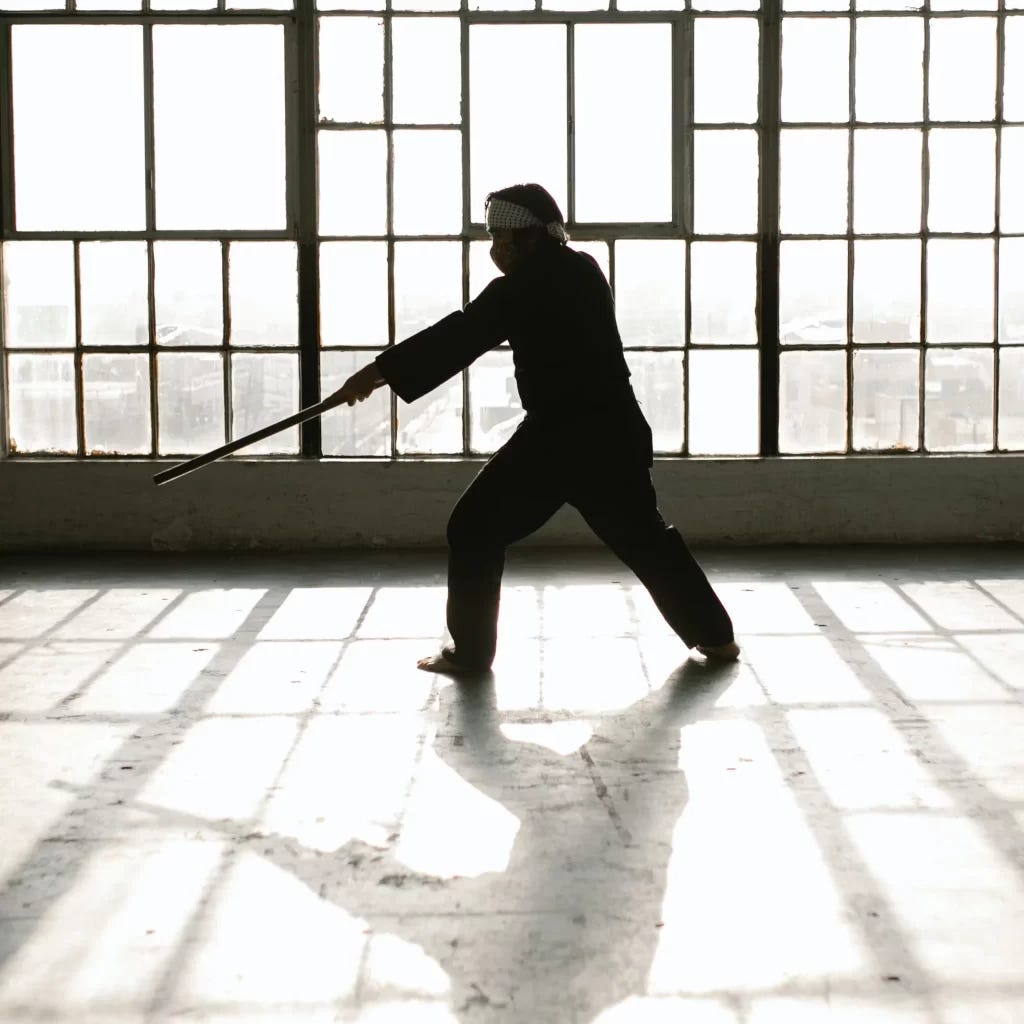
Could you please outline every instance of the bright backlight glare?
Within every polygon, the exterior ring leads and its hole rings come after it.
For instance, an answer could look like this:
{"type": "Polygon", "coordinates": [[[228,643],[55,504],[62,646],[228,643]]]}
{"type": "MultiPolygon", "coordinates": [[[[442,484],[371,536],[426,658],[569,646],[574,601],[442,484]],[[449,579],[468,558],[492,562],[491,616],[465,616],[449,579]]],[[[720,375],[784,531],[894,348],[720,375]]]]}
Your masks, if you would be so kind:
{"type": "Polygon", "coordinates": [[[548,189],[567,217],[566,190],[567,158],[567,130],[566,31],[563,25],[472,25],[470,31],[470,109],[471,221],[483,221],[485,195],[516,182],[538,182],[548,189]],[[522,75],[523,61],[529,61],[530,75],[522,75]]]}
{"type": "Polygon", "coordinates": [[[160,229],[283,229],[286,225],[285,194],[285,85],[283,25],[155,25],[153,31],[153,67],[156,202],[156,222],[160,229]]]}
{"type": "Polygon", "coordinates": [[[14,134],[18,140],[14,152],[16,218],[18,229],[44,231],[145,229],[145,168],[142,27],[126,25],[15,25],[11,27],[14,134]]]}
{"type": "Polygon", "coordinates": [[[672,219],[672,151],[671,110],[672,84],[671,34],[669,25],[630,25],[579,25],[575,30],[575,137],[576,220],[595,222],[641,221],[658,222],[672,219]]]}

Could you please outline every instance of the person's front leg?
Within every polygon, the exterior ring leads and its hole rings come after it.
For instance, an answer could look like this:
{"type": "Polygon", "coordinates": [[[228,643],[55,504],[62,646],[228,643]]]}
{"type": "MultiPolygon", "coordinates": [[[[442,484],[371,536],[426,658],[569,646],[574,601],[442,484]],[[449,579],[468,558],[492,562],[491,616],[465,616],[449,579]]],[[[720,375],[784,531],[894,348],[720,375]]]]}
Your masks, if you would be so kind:
{"type": "Polygon", "coordinates": [[[488,669],[495,655],[501,582],[507,546],[529,535],[547,521],[564,502],[555,475],[546,468],[551,446],[522,426],[483,468],[457,502],[448,523],[448,582],[447,627],[453,643],[438,655],[422,659],[418,666],[426,670],[450,671],[455,664],[473,670],[488,669]]]}

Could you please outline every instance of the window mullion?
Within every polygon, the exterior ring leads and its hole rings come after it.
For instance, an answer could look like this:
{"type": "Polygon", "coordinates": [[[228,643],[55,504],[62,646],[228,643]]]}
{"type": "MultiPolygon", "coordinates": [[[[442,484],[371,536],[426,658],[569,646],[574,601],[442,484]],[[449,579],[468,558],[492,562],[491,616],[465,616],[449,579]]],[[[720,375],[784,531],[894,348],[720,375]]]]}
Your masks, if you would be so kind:
{"type": "Polygon", "coordinates": [[[930,44],[930,2],[925,0],[923,17],[922,114],[922,193],[920,227],[921,240],[920,255],[920,284],[918,406],[918,451],[925,452],[926,424],[926,384],[928,331],[927,320],[928,278],[927,270],[929,193],[930,189],[930,119],[929,96],[930,44]]]}
{"type": "Polygon", "coordinates": [[[1006,11],[1005,0],[999,0],[996,27],[996,59],[995,142],[994,233],[993,298],[993,385],[992,428],[993,450],[999,451],[1001,446],[1000,429],[1000,397],[1002,366],[1000,338],[1000,297],[999,288],[1001,251],[1000,236],[1002,226],[1000,216],[1002,183],[1002,152],[1004,117],[1003,96],[1005,77],[1005,43],[1006,11]]]}
{"type": "Polygon", "coordinates": [[[672,77],[673,89],[672,122],[673,139],[672,143],[673,225],[678,236],[691,237],[693,228],[692,208],[693,152],[693,95],[694,91],[693,32],[693,18],[691,14],[685,19],[674,19],[672,25],[672,77]]]}
{"type": "Polygon", "coordinates": [[[779,453],[779,351],[778,328],[779,294],[779,176],[781,61],[781,0],[764,0],[761,18],[759,92],[760,145],[759,216],[760,220],[757,295],[758,333],[760,357],[760,453],[764,457],[779,453]]]}
{"type": "MultiPolygon", "coordinates": [[[[470,227],[472,220],[470,185],[471,163],[469,112],[470,106],[469,83],[470,79],[469,58],[469,23],[463,12],[460,18],[460,101],[462,189],[462,236],[461,245],[462,269],[462,297],[463,307],[471,298],[469,277],[470,227]]],[[[463,405],[462,414],[463,452],[467,456],[471,451],[471,414],[473,397],[470,386],[469,373],[466,369],[462,374],[463,405]]],[[[467,0],[462,1],[465,10],[467,0]]]]}
{"type": "MultiPolygon", "coordinates": [[[[0,27],[0,107],[0,248],[7,233],[14,228],[12,120],[13,107],[10,24],[0,27]]],[[[9,422],[7,412],[8,379],[3,317],[0,315],[0,459],[9,455],[9,422]]],[[[2,251],[0,251],[0,299],[2,299],[4,277],[2,251]]],[[[0,301],[0,314],[2,313],[2,301],[0,301]]]]}
{"type": "MultiPolygon", "coordinates": [[[[299,358],[300,362],[300,407],[306,407],[320,400],[319,299],[317,222],[317,17],[310,5],[298,4],[293,25],[294,34],[286,45],[286,72],[290,86],[294,81],[296,101],[287,108],[292,125],[286,132],[287,164],[289,168],[288,209],[297,244],[299,358]]],[[[301,425],[301,451],[304,456],[320,457],[322,453],[322,434],[320,417],[314,417],[301,425]]]]}
{"type": "Polygon", "coordinates": [[[566,62],[567,84],[566,97],[567,103],[566,118],[567,136],[566,164],[567,178],[567,207],[565,214],[568,224],[574,224],[576,219],[575,205],[575,51],[574,22],[569,20],[566,24],[566,41],[567,51],[566,62]]]}
{"type": "Polygon", "coordinates": [[[156,348],[155,269],[154,235],[156,227],[155,198],[154,62],[153,57],[153,24],[142,25],[143,40],[144,137],[145,197],[146,232],[149,237],[147,241],[147,266],[148,286],[147,290],[149,343],[151,452],[155,456],[159,450],[159,436],[158,370],[156,348]]]}
{"type": "Polygon", "coordinates": [[[845,337],[846,374],[845,425],[844,453],[849,454],[853,449],[854,363],[853,344],[853,273],[854,227],[853,207],[854,197],[854,158],[856,111],[856,68],[857,46],[857,20],[851,15],[848,20],[849,25],[848,60],[848,115],[849,121],[847,162],[846,281],[846,314],[845,337]]]}
{"type": "MultiPolygon", "coordinates": [[[[391,0],[387,0],[384,16],[384,57],[383,116],[386,135],[386,188],[385,207],[387,246],[388,304],[388,342],[391,346],[397,343],[396,286],[395,278],[396,260],[394,225],[394,205],[393,62],[393,28],[394,10],[391,0]]],[[[396,459],[398,455],[398,398],[395,392],[389,388],[390,442],[391,459],[396,459]]]]}

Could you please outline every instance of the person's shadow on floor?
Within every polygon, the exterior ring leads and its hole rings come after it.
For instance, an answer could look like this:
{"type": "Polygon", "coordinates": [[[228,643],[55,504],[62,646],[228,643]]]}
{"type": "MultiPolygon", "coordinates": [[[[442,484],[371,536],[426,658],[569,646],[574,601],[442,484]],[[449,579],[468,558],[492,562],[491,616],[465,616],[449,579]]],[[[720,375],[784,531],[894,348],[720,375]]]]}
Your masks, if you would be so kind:
{"type": "MultiPolygon", "coordinates": [[[[579,715],[497,710],[494,676],[442,685],[434,750],[448,773],[519,820],[490,846],[511,842],[505,865],[471,876],[442,876],[417,870],[401,830],[380,848],[354,839],[329,852],[308,847],[290,836],[252,828],[252,822],[213,821],[148,804],[135,804],[168,824],[197,826],[229,834],[239,845],[304,883],[312,892],[366,923],[367,937],[394,936],[423,950],[433,977],[432,1003],[447,989],[448,1012],[460,1022],[502,1021],[535,1024],[589,1024],[603,1011],[645,993],[658,944],[674,833],[689,796],[680,762],[681,728],[704,717],[737,676],[738,666],[686,661],[647,697],[618,712],[579,715]],[[546,731],[585,735],[594,730],[582,745],[544,745],[546,731]]],[[[336,1004],[336,1021],[355,1019],[376,1000],[415,998],[415,992],[359,979],[356,1001],[336,1004]]],[[[457,852],[460,843],[478,843],[489,822],[468,820],[434,842],[434,848],[457,852]]]]}
{"type": "MultiPolygon", "coordinates": [[[[571,753],[558,753],[539,744],[509,739],[509,725],[531,716],[497,711],[493,676],[443,687],[435,752],[461,779],[517,817],[520,823],[505,869],[470,877],[441,878],[413,871],[401,857],[401,840],[384,850],[353,840],[329,855],[298,851],[270,857],[321,895],[368,922],[371,932],[396,934],[437,961],[450,980],[450,1011],[461,1021],[501,1020],[548,1024],[592,1021],[602,1011],[645,991],[658,942],[674,832],[689,795],[679,761],[681,727],[700,719],[736,677],[737,667],[687,661],[646,698],[612,714],[578,716],[594,725],[592,738],[571,753]]],[[[449,846],[477,841],[474,828],[486,828],[486,822],[466,821],[460,834],[444,837],[449,846]]],[[[567,720],[557,715],[553,730],[567,720]]]]}

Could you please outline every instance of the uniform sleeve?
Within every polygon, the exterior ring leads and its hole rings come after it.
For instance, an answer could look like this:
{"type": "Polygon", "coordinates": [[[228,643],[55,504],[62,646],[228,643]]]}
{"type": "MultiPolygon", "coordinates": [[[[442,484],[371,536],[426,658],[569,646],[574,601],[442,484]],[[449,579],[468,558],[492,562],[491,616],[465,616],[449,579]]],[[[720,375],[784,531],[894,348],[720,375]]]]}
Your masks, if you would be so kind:
{"type": "Polygon", "coordinates": [[[412,402],[433,390],[468,366],[483,353],[507,339],[513,303],[507,278],[499,278],[489,284],[480,295],[462,310],[455,312],[381,353],[375,361],[379,372],[404,402],[412,402]]]}

